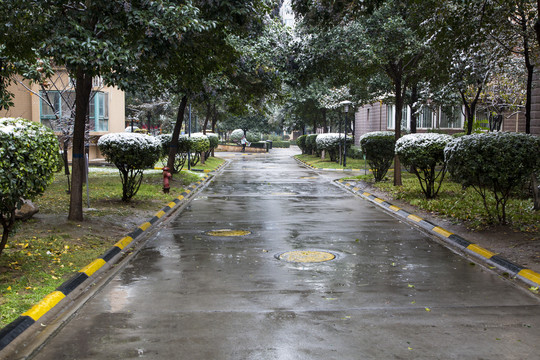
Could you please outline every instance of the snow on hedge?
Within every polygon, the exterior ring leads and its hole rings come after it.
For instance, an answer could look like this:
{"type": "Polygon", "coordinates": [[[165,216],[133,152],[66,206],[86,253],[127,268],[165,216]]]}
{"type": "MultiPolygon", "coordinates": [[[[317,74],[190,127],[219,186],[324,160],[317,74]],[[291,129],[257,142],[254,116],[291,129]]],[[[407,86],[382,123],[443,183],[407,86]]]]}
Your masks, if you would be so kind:
{"type": "MultiPolygon", "coordinates": [[[[343,133],[325,133],[319,134],[316,138],[316,143],[317,149],[322,150],[326,150],[334,147],[339,146],[340,142],[343,142],[345,137],[343,133]]],[[[352,137],[348,136],[346,141],[351,141],[352,137]]]]}
{"type": "Polygon", "coordinates": [[[101,136],[98,142],[98,147],[112,148],[125,151],[130,150],[135,148],[140,149],[143,151],[151,151],[153,152],[158,151],[161,146],[161,141],[155,137],[143,134],[135,133],[128,133],[125,132],[121,133],[112,133],[101,136]]]}
{"type": "Polygon", "coordinates": [[[443,151],[446,145],[453,139],[450,135],[435,133],[417,133],[415,134],[409,134],[404,136],[397,140],[395,147],[396,152],[398,155],[407,153],[411,151],[419,151],[421,148],[425,151],[429,149],[439,149],[444,158],[443,151]]]}
{"type": "Polygon", "coordinates": [[[242,138],[244,135],[244,131],[241,129],[237,129],[233,130],[230,136],[230,140],[233,142],[239,142],[242,138]]]}

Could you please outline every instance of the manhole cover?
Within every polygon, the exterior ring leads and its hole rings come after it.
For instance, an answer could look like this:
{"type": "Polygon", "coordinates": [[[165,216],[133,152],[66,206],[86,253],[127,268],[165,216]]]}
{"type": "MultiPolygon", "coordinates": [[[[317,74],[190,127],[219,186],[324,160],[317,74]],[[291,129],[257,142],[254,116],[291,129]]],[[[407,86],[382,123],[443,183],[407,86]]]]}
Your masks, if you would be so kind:
{"type": "Polygon", "coordinates": [[[216,230],[208,232],[207,235],[214,236],[232,237],[233,236],[243,236],[251,234],[251,232],[246,230],[239,230],[223,229],[219,229],[221,230],[216,230]]]}
{"type": "Polygon", "coordinates": [[[276,256],[278,259],[290,262],[309,263],[323,262],[332,260],[336,258],[336,255],[329,252],[321,251],[307,251],[292,251],[283,253],[276,256]]]}

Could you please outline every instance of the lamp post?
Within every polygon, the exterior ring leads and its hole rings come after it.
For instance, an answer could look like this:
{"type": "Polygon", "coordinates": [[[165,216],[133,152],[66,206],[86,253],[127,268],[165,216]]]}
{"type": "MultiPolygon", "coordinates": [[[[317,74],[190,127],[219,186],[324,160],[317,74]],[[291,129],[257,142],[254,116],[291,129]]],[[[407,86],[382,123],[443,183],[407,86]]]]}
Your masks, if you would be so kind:
{"type": "Polygon", "coordinates": [[[348,115],[350,104],[351,106],[352,102],[347,100],[345,101],[340,102],[340,106],[342,106],[343,111],[345,114],[344,138],[343,162],[343,167],[346,167],[347,146],[346,141],[347,141],[348,115]]]}

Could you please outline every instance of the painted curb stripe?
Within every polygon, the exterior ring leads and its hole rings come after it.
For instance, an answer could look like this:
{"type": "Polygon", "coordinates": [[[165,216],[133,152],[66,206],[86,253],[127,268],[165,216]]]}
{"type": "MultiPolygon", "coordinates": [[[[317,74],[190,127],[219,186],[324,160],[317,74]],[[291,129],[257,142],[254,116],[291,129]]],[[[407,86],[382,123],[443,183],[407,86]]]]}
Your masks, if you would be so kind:
{"type": "MultiPolygon", "coordinates": [[[[133,231],[128,234],[109,249],[100,257],[77,272],[68,280],[63,283],[54,291],[48,295],[26,312],[0,330],[0,351],[2,350],[32,325],[40,318],[53,308],[67,296],[88,279],[98,270],[113,258],[132,242],[135,238],[141,234],[160,218],[177,205],[186,196],[192,192],[187,189],[185,192],[155,215],[150,221],[143,224],[133,231]]],[[[197,184],[201,184],[210,177],[206,174],[197,184]]],[[[196,188],[198,186],[189,186],[196,188]]]]}
{"type": "Polygon", "coordinates": [[[33,319],[27,316],[20,316],[12,322],[2,329],[0,329],[0,351],[6,347],[10,343],[18,336],[22,333],[35,322],[33,319]]]}
{"type": "Polygon", "coordinates": [[[472,243],[456,234],[453,234],[449,236],[448,239],[452,241],[452,242],[460,247],[465,248],[472,244],[472,243]]]}
{"type": "Polygon", "coordinates": [[[407,217],[410,219],[416,222],[420,222],[424,220],[423,219],[413,214],[411,214],[407,217]]]}
{"type": "Polygon", "coordinates": [[[402,209],[400,209],[400,208],[394,205],[390,205],[389,208],[390,209],[396,212],[397,212],[402,209]]]}
{"type": "Polygon", "coordinates": [[[493,255],[489,260],[495,264],[499,265],[510,272],[513,275],[515,275],[521,271],[525,269],[524,268],[505,259],[497,255],[493,255]]]}
{"type": "Polygon", "coordinates": [[[28,311],[22,314],[22,316],[28,316],[36,321],[40,318],[57,304],[66,296],[64,294],[58,291],[54,291],[46,296],[45,298],[33,307],[28,311]]]}
{"type": "Polygon", "coordinates": [[[113,247],[106,251],[100,258],[104,260],[106,262],[110,261],[115,256],[122,251],[121,250],[119,247],[113,246],[113,247]]]}
{"type": "Polygon", "coordinates": [[[441,235],[447,238],[454,234],[453,233],[445,229],[441,228],[437,226],[432,229],[432,230],[441,235]]]}
{"type": "Polygon", "coordinates": [[[133,238],[129,236],[126,236],[114,245],[122,250],[127,246],[133,241],[133,238]]]}
{"type": "Polygon", "coordinates": [[[90,277],[86,274],[81,272],[78,272],[71,278],[58,287],[56,290],[61,292],[65,295],[67,296],[86,280],[90,277]]]}
{"type": "Polygon", "coordinates": [[[483,257],[488,259],[495,255],[497,255],[496,254],[481,247],[476,244],[470,244],[466,249],[471,251],[483,257]]]}
{"type": "Polygon", "coordinates": [[[540,284],[540,274],[533,271],[529,269],[524,269],[519,272],[518,275],[533,282],[537,284],[540,284]]]}
{"type": "Polygon", "coordinates": [[[142,224],[138,227],[142,230],[145,231],[151,226],[151,223],[150,222],[146,222],[142,224]]]}
{"type": "Polygon", "coordinates": [[[92,262],[86,266],[82,268],[79,272],[84,273],[89,276],[89,277],[106,264],[106,262],[102,259],[97,259],[92,262]]]}

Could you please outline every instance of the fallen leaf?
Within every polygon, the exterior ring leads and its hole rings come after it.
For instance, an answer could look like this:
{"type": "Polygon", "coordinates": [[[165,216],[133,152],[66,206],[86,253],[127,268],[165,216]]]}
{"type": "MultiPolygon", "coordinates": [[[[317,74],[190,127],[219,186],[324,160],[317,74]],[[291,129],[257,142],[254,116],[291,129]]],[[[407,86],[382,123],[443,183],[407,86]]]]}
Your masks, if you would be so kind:
{"type": "Polygon", "coordinates": [[[11,286],[8,286],[7,290],[10,291],[12,290],[11,286]]]}
{"type": "Polygon", "coordinates": [[[425,309],[428,313],[429,311],[430,313],[431,309],[426,307],[425,309]]]}
{"type": "Polygon", "coordinates": [[[408,288],[414,288],[415,286],[411,284],[408,284],[408,288]]]}

